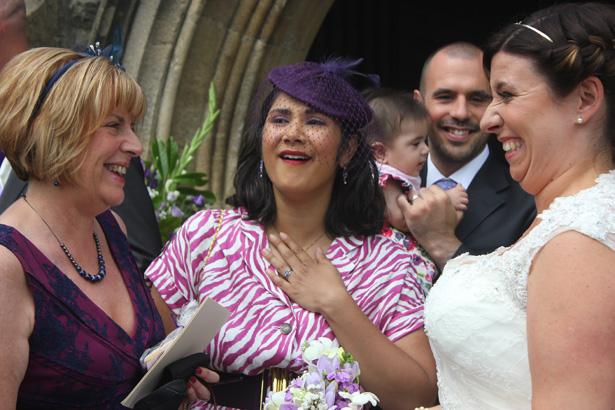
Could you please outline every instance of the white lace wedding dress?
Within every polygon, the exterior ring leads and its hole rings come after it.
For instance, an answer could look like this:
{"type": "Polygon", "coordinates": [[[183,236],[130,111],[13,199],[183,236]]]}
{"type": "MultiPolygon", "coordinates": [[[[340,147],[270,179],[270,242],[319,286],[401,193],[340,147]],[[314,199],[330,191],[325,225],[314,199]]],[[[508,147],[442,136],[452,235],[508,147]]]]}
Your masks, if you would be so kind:
{"type": "MultiPolygon", "coordinates": [[[[573,196],[556,199],[540,217],[542,221],[527,236],[511,247],[498,249],[489,255],[479,256],[461,255],[447,264],[441,277],[428,295],[425,305],[425,328],[436,360],[440,401],[444,409],[531,409],[531,380],[528,357],[526,326],[527,282],[532,259],[547,242],[558,234],[570,230],[578,231],[601,242],[615,251],[615,171],[599,176],[597,185],[573,196]]],[[[591,272],[579,272],[586,276],[591,280],[591,272]]]]}

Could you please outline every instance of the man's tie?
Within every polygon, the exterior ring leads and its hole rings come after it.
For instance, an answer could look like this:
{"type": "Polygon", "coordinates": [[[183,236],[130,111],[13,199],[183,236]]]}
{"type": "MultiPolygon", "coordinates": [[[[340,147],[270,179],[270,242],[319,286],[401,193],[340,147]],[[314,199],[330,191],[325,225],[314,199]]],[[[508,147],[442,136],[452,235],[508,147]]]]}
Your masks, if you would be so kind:
{"type": "Polygon", "coordinates": [[[443,178],[438,180],[433,184],[437,185],[446,191],[456,186],[457,182],[449,178],[443,178]]]}

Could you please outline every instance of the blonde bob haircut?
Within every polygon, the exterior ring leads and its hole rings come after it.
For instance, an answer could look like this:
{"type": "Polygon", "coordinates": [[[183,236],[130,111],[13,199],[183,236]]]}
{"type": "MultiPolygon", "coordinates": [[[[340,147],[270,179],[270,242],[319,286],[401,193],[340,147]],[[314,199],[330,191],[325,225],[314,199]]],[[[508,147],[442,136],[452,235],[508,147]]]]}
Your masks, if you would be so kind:
{"type": "Polygon", "coordinates": [[[14,57],[0,72],[0,148],[4,153],[18,177],[23,180],[30,178],[41,180],[47,179],[64,183],[79,184],[77,174],[84,160],[93,133],[102,126],[105,118],[116,108],[123,109],[132,114],[135,123],[145,116],[146,100],[143,90],[131,76],[116,66],[107,57],[90,57],[70,50],[44,47],[31,49],[14,57]],[[72,60],[78,60],[55,82],[37,110],[37,103],[47,83],[59,69],[72,60]]]}

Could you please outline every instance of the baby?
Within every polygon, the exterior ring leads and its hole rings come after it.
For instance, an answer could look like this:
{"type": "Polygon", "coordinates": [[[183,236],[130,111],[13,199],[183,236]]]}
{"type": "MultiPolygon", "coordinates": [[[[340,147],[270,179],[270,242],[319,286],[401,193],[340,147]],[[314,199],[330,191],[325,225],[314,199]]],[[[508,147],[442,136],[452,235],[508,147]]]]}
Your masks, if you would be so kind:
{"type": "MultiPolygon", "coordinates": [[[[408,251],[419,253],[423,260],[414,257],[415,265],[425,269],[416,269],[426,292],[431,286],[436,270],[435,264],[410,233],[410,229],[397,202],[397,198],[401,195],[411,196],[417,192],[421,185],[420,171],[426,162],[429,151],[427,136],[431,120],[427,109],[409,93],[393,89],[379,88],[364,92],[364,96],[373,110],[382,132],[384,143],[370,141],[380,171],[380,184],[387,203],[387,222],[383,234],[402,244],[408,251]],[[402,235],[395,231],[402,231],[402,235]]],[[[458,220],[462,220],[463,212],[467,209],[468,197],[462,185],[458,184],[447,192],[457,212],[458,220]]]]}

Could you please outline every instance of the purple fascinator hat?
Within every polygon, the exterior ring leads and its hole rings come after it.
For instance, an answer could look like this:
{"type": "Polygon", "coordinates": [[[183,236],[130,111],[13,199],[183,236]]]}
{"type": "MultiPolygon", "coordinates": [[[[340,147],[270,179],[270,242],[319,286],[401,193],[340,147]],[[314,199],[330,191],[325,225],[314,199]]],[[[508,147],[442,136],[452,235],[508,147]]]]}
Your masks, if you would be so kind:
{"type": "Polygon", "coordinates": [[[329,59],[321,63],[311,62],[303,62],[277,67],[271,70],[266,78],[261,83],[251,106],[251,126],[262,126],[270,108],[276,97],[282,92],[320,113],[334,119],[339,123],[342,134],[343,143],[339,150],[344,149],[345,140],[351,136],[357,136],[356,149],[351,166],[362,164],[371,157],[371,151],[366,141],[366,134],[370,135],[369,141],[377,141],[383,139],[377,137],[379,128],[374,124],[375,120],[372,109],[359,91],[350,82],[350,77],[359,76],[368,79],[374,87],[378,87],[380,81],[378,75],[369,75],[358,72],[354,69],[364,60],[337,57],[329,59]]]}
{"type": "Polygon", "coordinates": [[[274,68],[267,77],[275,87],[319,111],[351,126],[349,131],[353,132],[365,126],[372,119],[373,113],[370,107],[358,90],[353,87],[348,80],[351,76],[356,75],[367,77],[378,87],[380,79],[375,75],[366,75],[353,70],[363,59],[351,60],[340,58],[334,58],[321,63],[305,62],[274,68]]]}

